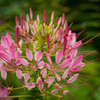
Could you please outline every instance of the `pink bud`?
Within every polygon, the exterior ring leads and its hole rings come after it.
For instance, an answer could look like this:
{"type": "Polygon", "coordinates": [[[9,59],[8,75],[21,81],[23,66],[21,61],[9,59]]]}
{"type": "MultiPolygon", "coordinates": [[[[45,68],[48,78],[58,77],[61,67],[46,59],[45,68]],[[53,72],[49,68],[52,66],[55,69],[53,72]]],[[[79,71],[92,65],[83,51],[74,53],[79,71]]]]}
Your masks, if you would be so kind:
{"type": "Polygon", "coordinates": [[[16,41],[18,44],[19,36],[19,29],[16,25],[16,41]]]}
{"type": "Polygon", "coordinates": [[[23,15],[21,13],[21,27],[23,30],[23,15]]]}
{"type": "Polygon", "coordinates": [[[46,23],[47,22],[47,18],[46,11],[44,11],[44,22],[46,23]]]}
{"type": "Polygon", "coordinates": [[[53,22],[54,16],[54,12],[53,10],[51,17],[51,21],[53,22]]]}
{"type": "Polygon", "coordinates": [[[29,24],[29,15],[27,13],[26,18],[26,20],[29,24]]]}
{"type": "Polygon", "coordinates": [[[47,45],[49,49],[50,47],[50,43],[49,34],[47,32],[47,45]]]}
{"type": "Polygon", "coordinates": [[[17,27],[19,27],[19,21],[16,15],[15,19],[17,27]]]}
{"type": "Polygon", "coordinates": [[[57,26],[58,24],[59,18],[57,16],[56,22],[57,20],[57,26]]]}
{"type": "Polygon", "coordinates": [[[33,19],[33,15],[31,7],[30,10],[30,18],[33,19]]]}
{"type": "Polygon", "coordinates": [[[65,18],[65,14],[63,14],[62,17],[62,26],[64,24],[65,18]]]}

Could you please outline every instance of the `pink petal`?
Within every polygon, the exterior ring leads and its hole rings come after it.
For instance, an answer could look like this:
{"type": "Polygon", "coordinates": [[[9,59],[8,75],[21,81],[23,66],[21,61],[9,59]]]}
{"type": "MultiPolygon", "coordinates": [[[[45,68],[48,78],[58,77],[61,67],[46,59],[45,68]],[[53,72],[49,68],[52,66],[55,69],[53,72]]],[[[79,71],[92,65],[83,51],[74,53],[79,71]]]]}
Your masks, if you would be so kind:
{"type": "Polygon", "coordinates": [[[75,68],[71,67],[70,69],[69,67],[69,72],[75,72],[79,70],[79,68],[75,68]]]}
{"type": "Polygon", "coordinates": [[[38,68],[41,69],[45,66],[45,63],[42,61],[41,60],[38,64],[38,68]]]}
{"type": "Polygon", "coordinates": [[[35,61],[38,62],[42,59],[43,55],[42,51],[39,51],[35,53],[35,61]]]}
{"type": "Polygon", "coordinates": [[[55,73],[55,76],[57,80],[58,81],[62,80],[61,79],[57,73],[55,73]]]}
{"type": "Polygon", "coordinates": [[[27,22],[26,21],[22,21],[24,22],[24,28],[27,33],[29,33],[29,27],[27,22]]]}
{"type": "Polygon", "coordinates": [[[14,41],[12,40],[10,35],[7,31],[6,37],[8,40],[10,47],[14,41]]]}
{"type": "Polygon", "coordinates": [[[52,62],[48,54],[46,52],[46,57],[48,61],[50,64],[51,66],[52,64],[52,62]]]}
{"type": "Polygon", "coordinates": [[[28,66],[29,65],[27,60],[23,58],[20,58],[20,62],[25,66],[28,66]]]}
{"type": "Polygon", "coordinates": [[[55,80],[54,77],[48,76],[48,77],[45,81],[47,84],[48,82],[48,89],[55,80]]]}
{"type": "Polygon", "coordinates": [[[25,73],[23,74],[25,81],[29,81],[28,80],[30,76],[28,73],[25,73]]]}
{"type": "Polygon", "coordinates": [[[10,45],[8,40],[7,37],[2,36],[1,39],[1,43],[3,47],[8,48],[9,48],[10,45]]]}
{"type": "Polygon", "coordinates": [[[22,77],[22,71],[18,69],[17,68],[16,73],[17,78],[21,79],[22,77]]]}
{"type": "Polygon", "coordinates": [[[41,77],[38,77],[36,83],[38,83],[42,81],[41,77]]]}
{"type": "Polygon", "coordinates": [[[5,61],[9,62],[10,64],[11,60],[11,59],[9,55],[5,53],[0,52],[0,58],[4,60],[5,61]]]}
{"type": "Polygon", "coordinates": [[[10,46],[9,49],[9,51],[11,58],[15,60],[15,48],[12,46],[10,46]]]}
{"type": "Polygon", "coordinates": [[[76,66],[84,67],[82,66],[85,66],[85,63],[81,62],[76,66]]]}
{"type": "Polygon", "coordinates": [[[5,48],[0,44],[0,51],[6,52],[5,48]]]}
{"type": "Polygon", "coordinates": [[[32,61],[33,57],[32,53],[28,48],[26,51],[26,55],[29,60],[32,61]]]}
{"type": "Polygon", "coordinates": [[[74,74],[67,82],[67,83],[71,83],[75,81],[77,78],[79,74],[74,74]]]}
{"type": "Polygon", "coordinates": [[[56,94],[58,91],[58,89],[54,89],[56,90],[51,91],[51,94],[56,94]]]}
{"type": "Polygon", "coordinates": [[[59,50],[56,54],[56,64],[60,63],[62,59],[63,55],[63,50],[59,50]]]}
{"type": "Polygon", "coordinates": [[[5,81],[7,77],[7,72],[3,70],[1,72],[1,76],[5,81]]]}
{"type": "Polygon", "coordinates": [[[43,78],[45,77],[47,73],[46,69],[44,69],[40,72],[43,78]]]}
{"type": "Polygon", "coordinates": [[[45,64],[46,68],[50,70],[51,70],[51,68],[46,62],[45,64]]]}
{"type": "Polygon", "coordinates": [[[75,42],[72,46],[72,48],[76,48],[79,47],[80,44],[82,44],[82,41],[77,41],[79,42],[75,42]]]}
{"type": "Polygon", "coordinates": [[[36,86],[35,83],[26,83],[25,86],[26,87],[30,90],[36,86]]]}
{"type": "Polygon", "coordinates": [[[60,67],[60,69],[70,66],[70,65],[72,61],[71,59],[67,59],[63,61],[60,67]]]}
{"type": "Polygon", "coordinates": [[[67,77],[68,73],[68,69],[66,69],[62,77],[62,79],[65,79],[67,77]]]}
{"type": "Polygon", "coordinates": [[[42,83],[37,86],[39,86],[39,90],[42,90],[43,88],[43,84],[42,83]]]}
{"type": "Polygon", "coordinates": [[[73,45],[76,41],[76,34],[74,33],[73,32],[70,36],[71,40],[69,40],[70,45],[73,45]]]}
{"type": "Polygon", "coordinates": [[[57,82],[56,85],[57,88],[62,88],[57,82]]]}
{"type": "Polygon", "coordinates": [[[16,51],[15,54],[15,58],[16,60],[20,58],[21,55],[20,52],[16,51]]]}
{"type": "Polygon", "coordinates": [[[63,92],[63,96],[64,95],[69,92],[71,91],[68,90],[64,90],[63,92]]]}
{"type": "Polygon", "coordinates": [[[75,67],[82,61],[83,55],[79,55],[81,56],[78,56],[75,60],[73,64],[73,67],[75,67]]]}

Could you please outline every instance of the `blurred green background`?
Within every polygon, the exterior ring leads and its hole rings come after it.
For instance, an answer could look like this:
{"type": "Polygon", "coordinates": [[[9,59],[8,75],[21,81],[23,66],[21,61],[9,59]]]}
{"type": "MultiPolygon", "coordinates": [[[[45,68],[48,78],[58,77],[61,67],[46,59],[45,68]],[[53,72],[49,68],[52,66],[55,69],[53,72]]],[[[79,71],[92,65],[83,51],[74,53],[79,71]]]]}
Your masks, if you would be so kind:
{"type": "MultiPolygon", "coordinates": [[[[50,22],[50,18],[52,11],[55,11],[55,15],[54,19],[56,23],[56,17],[61,17],[64,12],[66,16],[66,21],[67,19],[69,26],[73,21],[73,24],[71,28],[72,32],[74,32],[78,33],[84,29],[86,30],[78,37],[78,40],[85,38],[88,36],[90,36],[86,39],[82,41],[84,42],[91,38],[100,33],[100,1],[98,0],[0,0],[0,37],[3,35],[5,35],[7,31],[10,32],[15,32],[15,30],[14,30],[7,25],[9,25],[13,27],[15,27],[15,16],[18,16],[19,19],[21,14],[25,15],[24,16],[25,21],[26,19],[26,14],[29,13],[29,8],[32,8],[33,12],[33,16],[35,20],[38,13],[38,16],[39,14],[42,21],[43,19],[43,13],[45,9],[47,12],[47,21],[50,22]]],[[[93,92],[87,85],[85,86],[80,86],[81,88],[76,87],[76,94],[75,96],[80,100],[100,100],[100,61],[96,62],[96,63],[88,65],[84,67],[85,71],[89,71],[90,72],[85,72],[90,76],[95,76],[93,77],[84,77],[91,83],[89,83],[92,88],[95,92],[95,95],[93,92]]],[[[100,35],[97,37],[89,43],[79,48],[80,51],[98,51],[96,52],[100,53],[100,35]]],[[[99,59],[100,58],[100,54],[96,55],[97,54],[94,54],[84,57],[85,60],[90,61],[97,58],[99,59]]],[[[18,79],[14,79],[12,83],[13,84],[14,82],[15,86],[18,86],[19,83],[15,83],[17,82],[16,80],[18,79]]],[[[22,91],[17,91],[11,95],[18,94],[22,91]]],[[[68,100],[72,100],[72,96],[67,95],[67,97],[70,99],[68,100]]],[[[75,94],[75,90],[72,89],[72,93],[75,94]]],[[[51,95],[48,99],[48,100],[53,98],[51,95]]],[[[15,38],[14,34],[13,36],[12,34],[12,38],[15,38]]],[[[1,77],[0,80],[2,80],[1,77]]],[[[73,100],[77,100],[75,99],[73,99],[73,100]]],[[[34,93],[33,95],[35,95],[34,93]]],[[[18,100],[17,98],[16,100],[18,100]]]]}

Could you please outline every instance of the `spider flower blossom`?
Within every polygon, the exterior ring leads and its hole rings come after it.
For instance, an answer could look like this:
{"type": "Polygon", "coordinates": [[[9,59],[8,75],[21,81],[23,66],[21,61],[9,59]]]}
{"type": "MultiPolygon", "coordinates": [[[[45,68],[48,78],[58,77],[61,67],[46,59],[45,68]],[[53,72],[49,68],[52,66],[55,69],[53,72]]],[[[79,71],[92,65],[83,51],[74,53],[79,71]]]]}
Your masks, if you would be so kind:
{"type": "Polygon", "coordinates": [[[68,85],[73,83],[78,78],[81,67],[85,66],[85,63],[82,62],[83,56],[84,55],[77,55],[77,48],[82,45],[82,41],[76,41],[76,33],[72,33],[69,27],[68,28],[68,23],[65,19],[65,14],[63,14],[63,16],[59,18],[57,18],[57,23],[56,27],[53,23],[54,15],[54,11],[51,16],[51,20],[50,25],[47,21],[47,15],[45,10],[44,13],[44,23],[40,23],[39,15],[37,16],[37,20],[34,20],[33,17],[32,9],[30,9],[30,19],[28,13],[25,21],[22,14],[20,20],[16,17],[16,41],[14,41],[8,32],[6,35],[1,37],[0,52],[0,65],[1,77],[6,81],[8,72],[15,72],[16,77],[21,81],[22,77],[25,78],[23,82],[22,87],[28,88],[29,90],[33,88],[38,88],[41,92],[43,96],[47,96],[49,94],[55,95],[59,92],[59,95],[65,95],[65,94],[70,92],[70,90],[64,90],[63,87],[68,86],[68,85]],[[49,89],[51,86],[55,87],[51,90],[49,89]],[[23,47],[24,44],[24,49],[23,47]],[[25,55],[22,54],[27,54],[25,55]]]}

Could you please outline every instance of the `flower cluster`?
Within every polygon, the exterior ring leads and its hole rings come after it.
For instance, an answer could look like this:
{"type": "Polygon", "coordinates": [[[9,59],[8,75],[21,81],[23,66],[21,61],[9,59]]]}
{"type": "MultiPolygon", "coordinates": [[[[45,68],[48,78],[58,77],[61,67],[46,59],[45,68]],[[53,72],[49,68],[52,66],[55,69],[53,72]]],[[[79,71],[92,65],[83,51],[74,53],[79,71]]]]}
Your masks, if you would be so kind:
{"type": "MultiPolygon", "coordinates": [[[[83,56],[84,55],[77,55],[77,48],[82,45],[82,41],[80,41],[76,42],[76,33],[72,33],[69,29],[67,21],[65,21],[65,14],[63,14],[59,19],[57,16],[57,26],[53,25],[54,13],[53,11],[51,17],[51,22],[47,24],[47,18],[46,11],[44,11],[44,23],[41,23],[40,20],[39,15],[37,15],[37,20],[33,20],[33,17],[32,10],[30,7],[30,18],[28,14],[27,14],[26,18],[26,22],[23,18],[23,15],[21,15],[20,22],[19,24],[19,20],[17,17],[15,18],[16,22],[16,41],[14,41],[8,32],[6,35],[1,37],[0,52],[0,65],[1,77],[6,81],[7,76],[7,72],[17,73],[15,74],[14,74],[21,82],[21,86],[30,90],[33,88],[37,88],[41,91],[41,95],[43,96],[47,96],[49,94],[55,95],[58,93],[59,97],[61,95],[65,95],[70,92],[70,90],[66,90],[62,87],[65,87],[72,83],[78,78],[81,67],[85,66],[85,63],[82,62],[83,56]],[[25,81],[21,81],[22,77],[25,81]],[[52,90],[49,88],[53,86],[52,90]]],[[[10,90],[10,88],[7,83],[7,86],[10,90]]]]}

